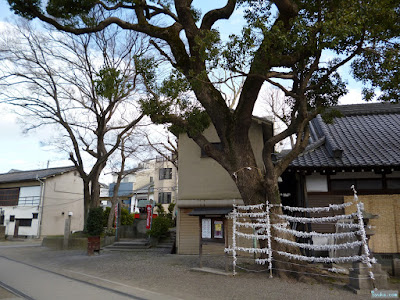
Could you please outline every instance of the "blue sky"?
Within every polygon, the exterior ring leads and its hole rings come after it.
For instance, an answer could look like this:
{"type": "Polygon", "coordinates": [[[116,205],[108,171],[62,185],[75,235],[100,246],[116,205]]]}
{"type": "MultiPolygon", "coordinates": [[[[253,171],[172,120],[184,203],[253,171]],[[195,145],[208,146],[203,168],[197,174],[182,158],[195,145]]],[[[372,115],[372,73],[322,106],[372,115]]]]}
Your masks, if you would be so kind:
{"type": "MultiPolygon", "coordinates": [[[[0,120],[0,173],[8,172],[11,169],[18,169],[25,170],[46,168],[48,161],[51,168],[63,165],[71,165],[64,153],[59,153],[52,151],[48,148],[41,146],[41,141],[44,141],[52,132],[47,129],[39,129],[26,135],[22,134],[22,128],[18,122],[16,116],[6,110],[4,106],[0,106],[0,110],[2,113],[0,120]]],[[[341,99],[341,104],[361,103],[361,83],[355,82],[349,75],[349,67],[343,67],[340,71],[349,83],[349,94],[341,99]]],[[[241,26],[241,14],[239,13],[229,20],[221,21],[216,24],[222,31],[222,37],[226,37],[228,32],[237,31],[241,26]]],[[[0,21],[5,22],[8,17],[13,16],[9,10],[8,4],[5,0],[0,0],[0,21]]],[[[203,13],[210,8],[224,5],[225,1],[204,1],[196,0],[194,4],[200,3],[204,7],[203,13]]]]}

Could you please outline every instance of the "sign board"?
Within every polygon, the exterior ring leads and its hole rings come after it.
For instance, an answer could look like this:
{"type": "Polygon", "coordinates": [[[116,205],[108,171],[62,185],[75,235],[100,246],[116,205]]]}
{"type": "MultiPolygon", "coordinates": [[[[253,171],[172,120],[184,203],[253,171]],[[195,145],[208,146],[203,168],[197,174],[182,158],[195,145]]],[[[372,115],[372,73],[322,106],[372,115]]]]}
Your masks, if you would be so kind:
{"type": "Polygon", "coordinates": [[[214,238],[217,238],[222,239],[223,237],[223,221],[215,220],[214,223],[214,238]]]}
{"type": "Polygon", "coordinates": [[[206,239],[210,239],[212,237],[211,230],[211,219],[209,218],[203,218],[202,221],[202,230],[201,237],[206,239]]]}
{"type": "Polygon", "coordinates": [[[146,229],[150,229],[151,228],[152,216],[152,205],[146,205],[147,218],[146,221],[146,229]]]}

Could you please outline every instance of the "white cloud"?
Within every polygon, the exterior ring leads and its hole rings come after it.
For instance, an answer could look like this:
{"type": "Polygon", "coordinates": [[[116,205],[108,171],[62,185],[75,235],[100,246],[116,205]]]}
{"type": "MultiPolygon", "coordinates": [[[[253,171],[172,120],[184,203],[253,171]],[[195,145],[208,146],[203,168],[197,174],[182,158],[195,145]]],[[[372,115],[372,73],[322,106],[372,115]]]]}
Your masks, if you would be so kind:
{"type": "Polygon", "coordinates": [[[348,93],[344,96],[339,99],[339,103],[340,105],[357,104],[365,103],[366,102],[362,100],[362,93],[361,89],[355,88],[350,88],[348,93]]]}

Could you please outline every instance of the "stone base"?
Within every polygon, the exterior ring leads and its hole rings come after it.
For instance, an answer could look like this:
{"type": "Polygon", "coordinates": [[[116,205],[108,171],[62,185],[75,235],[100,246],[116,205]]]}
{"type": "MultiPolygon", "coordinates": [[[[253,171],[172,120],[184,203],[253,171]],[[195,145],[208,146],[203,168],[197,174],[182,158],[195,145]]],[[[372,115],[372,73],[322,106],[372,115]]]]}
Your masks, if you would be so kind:
{"type": "Polygon", "coordinates": [[[400,259],[394,258],[392,264],[393,276],[398,277],[400,277],[400,259]]]}
{"type": "Polygon", "coordinates": [[[353,290],[356,294],[370,294],[371,290],[378,289],[387,289],[388,285],[386,272],[382,271],[380,264],[373,264],[372,271],[374,275],[375,280],[373,282],[369,277],[369,268],[365,264],[356,262],[352,264],[352,269],[349,274],[349,288],[353,290]]]}

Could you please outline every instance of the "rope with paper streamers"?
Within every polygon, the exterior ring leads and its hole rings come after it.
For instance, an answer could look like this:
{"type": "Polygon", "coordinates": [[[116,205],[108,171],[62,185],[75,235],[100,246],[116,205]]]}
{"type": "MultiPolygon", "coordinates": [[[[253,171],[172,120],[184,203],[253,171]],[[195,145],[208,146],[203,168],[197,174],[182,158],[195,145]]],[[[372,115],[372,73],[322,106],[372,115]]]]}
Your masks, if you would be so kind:
{"type": "MultiPolygon", "coordinates": [[[[236,267],[240,268],[237,264],[237,256],[238,252],[244,252],[254,254],[266,254],[267,258],[256,258],[255,263],[263,265],[268,265],[268,269],[272,278],[273,260],[272,253],[274,252],[291,260],[296,260],[311,263],[345,263],[359,261],[364,263],[369,270],[369,275],[368,279],[375,280],[372,270],[372,264],[376,262],[374,258],[370,258],[370,253],[368,247],[362,212],[363,208],[363,204],[358,199],[356,190],[351,186],[355,196],[353,201],[341,204],[331,204],[325,207],[314,207],[310,208],[283,206],[282,204],[269,204],[269,203],[254,205],[233,205],[233,209],[229,217],[233,219],[232,241],[232,245],[224,251],[232,253],[233,259],[233,274],[236,275],[236,267]],[[303,249],[319,251],[324,250],[334,250],[349,249],[362,246],[362,255],[343,256],[335,257],[320,257],[300,255],[287,252],[274,250],[271,245],[271,238],[279,243],[294,246],[303,249]],[[298,217],[278,214],[274,214],[283,221],[282,223],[270,224],[270,209],[273,207],[280,207],[285,210],[292,212],[314,213],[338,211],[350,206],[355,204],[358,212],[349,214],[342,214],[326,217],[298,217]],[[333,223],[340,227],[353,230],[349,232],[327,233],[321,233],[313,231],[308,232],[287,228],[290,222],[294,222],[306,224],[329,224],[343,220],[350,220],[355,218],[359,219],[357,224],[341,223],[333,223]],[[311,238],[315,237],[324,238],[359,238],[355,241],[335,244],[316,245],[297,242],[271,235],[271,226],[276,232],[285,233],[300,238],[311,238]],[[242,247],[237,245],[237,238],[239,237],[256,241],[263,240],[267,241],[265,248],[249,247],[242,247]],[[253,229],[255,233],[245,233],[240,230],[249,228],[253,229]],[[250,218],[254,222],[249,222],[250,218]]],[[[331,271],[338,273],[337,269],[331,267],[331,271]]]]}

